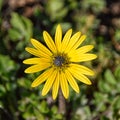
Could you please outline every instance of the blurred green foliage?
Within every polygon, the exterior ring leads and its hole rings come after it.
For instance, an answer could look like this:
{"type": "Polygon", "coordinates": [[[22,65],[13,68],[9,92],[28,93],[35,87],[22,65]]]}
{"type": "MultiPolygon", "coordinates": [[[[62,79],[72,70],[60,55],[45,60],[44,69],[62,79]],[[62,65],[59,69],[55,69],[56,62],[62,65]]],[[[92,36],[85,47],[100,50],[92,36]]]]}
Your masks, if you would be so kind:
{"type": "Polygon", "coordinates": [[[112,9],[113,3],[117,5],[117,1],[110,2],[107,0],[61,0],[63,1],[55,0],[49,0],[38,2],[34,0],[32,4],[29,0],[25,3],[21,4],[18,0],[16,4],[14,4],[9,0],[8,1],[0,0],[0,66],[0,120],[66,120],[120,120],[120,57],[120,20],[118,17],[117,13],[113,13],[112,9]],[[96,72],[95,76],[91,79],[94,85],[90,86],[87,86],[78,82],[81,90],[80,94],[76,94],[70,87],[70,96],[66,103],[67,110],[66,115],[59,114],[58,98],[56,101],[52,101],[51,94],[49,94],[45,97],[41,96],[42,85],[36,88],[31,88],[31,82],[40,74],[24,74],[24,70],[26,66],[22,64],[22,61],[31,56],[25,51],[25,47],[30,44],[30,38],[33,37],[43,42],[42,31],[45,30],[49,31],[50,34],[54,35],[55,30],[57,23],[61,23],[63,30],[63,35],[66,30],[72,27],[74,32],[79,31],[85,34],[87,34],[87,38],[84,44],[93,44],[95,47],[93,52],[98,55],[98,58],[92,62],[84,63],[88,66],[92,68],[96,72]]]}
{"type": "Polygon", "coordinates": [[[85,11],[89,9],[91,9],[94,13],[98,14],[99,13],[105,8],[106,2],[103,0],[95,0],[97,1],[93,0],[91,0],[87,1],[89,0],[85,0],[81,2],[82,6],[81,4],[83,10],[85,10],[85,11]]]}

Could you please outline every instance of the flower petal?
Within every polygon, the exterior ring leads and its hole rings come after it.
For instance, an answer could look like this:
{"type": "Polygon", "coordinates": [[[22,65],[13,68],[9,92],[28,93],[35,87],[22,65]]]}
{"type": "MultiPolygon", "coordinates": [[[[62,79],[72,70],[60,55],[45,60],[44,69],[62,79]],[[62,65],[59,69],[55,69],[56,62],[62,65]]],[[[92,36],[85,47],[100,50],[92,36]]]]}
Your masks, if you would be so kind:
{"type": "Polygon", "coordinates": [[[74,78],[68,70],[66,70],[65,73],[67,79],[72,88],[78,93],[79,93],[79,88],[77,83],[74,78]]]}
{"type": "Polygon", "coordinates": [[[38,57],[42,57],[50,59],[50,56],[44,52],[43,51],[34,49],[35,48],[26,47],[25,50],[31,54],[38,57]]]}
{"type": "Polygon", "coordinates": [[[60,83],[61,89],[63,94],[66,99],[67,99],[69,95],[69,91],[68,84],[65,74],[62,72],[61,71],[60,78],[61,78],[60,83]]]}
{"type": "Polygon", "coordinates": [[[76,53],[78,54],[74,53],[72,57],[69,59],[73,62],[80,62],[89,61],[97,58],[98,57],[94,54],[90,54],[88,53],[84,54],[80,54],[76,53]]]}
{"type": "Polygon", "coordinates": [[[47,31],[44,31],[43,34],[44,39],[46,43],[46,44],[53,53],[56,53],[56,47],[53,40],[47,31]]]}
{"type": "Polygon", "coordinates": [[[60,24],[59,24],[56,29],[55,38],[55,42],[57,50],[60,52],[61,45],[62,35],[62,30],[60,24]]]}
{"type": "Polygon", "coordinates": [[[57,75],[57,71],[55,69],[49,78],[48,78],[46,82],[42,91],[42,94],[43,96],[47,94],[52,86],[54,81],[55,81],[56,75],[57,75]]]}
{"type": "Polygon", "coordinates": [[[62,53],[66,48],[69,42],[70,38],[72,34],[72,29],[69,29],[66,33],[63,39],[62,43],[61,47],[62,45],[61,50],[62,53]]]}
{"type": "Polygon", "coordinates": [[[68,68],[68,69],[73,76],[78,80],[88,85],[91,85],[92,84],[90,80],[85,76],[78,71],[71,68],[68,68]]]}
{"type": "Polygon", "coordinates": [[[23,61],[24,64],[37,64],[45,62],[44,63],[50,62],[50,60],[46,58],[30,58],[23,61]]]}
{"type": "Polygon", "coordinates": [[[74,45],[71,50],[71,51],[77,49],[86,38],[86,35],[82,35],[74,45]]]}
{"type": "Polygon", "coordinates": [[[80,72],[80,73],[85,75],[89,75],[93,76],[94,74],[94,72],[88,68],[84,66],[77,64],[70,64],[70,67],[75,70],[80,72]]]}
{"type": "Polygon", "coordinates": [[[39,64],[31,66],[32,67],[28,67],[27,70],[26,68],[24,72],[27,73],[33,73],[41,71],[51,66],[51,64],[49,63],[42,63],[40,64],[39,62],[39,64]]]}
{"type": "Polygon", "coordinates": [[[65,50],[65,53],[68,53],[75,44],[79,38],[81,34],[81,32],[78,32],[74,34],[71,38],[68,44],[68,45],[65,50]]]}
{"type": "Polygon", "coordinates": [[[31,42],[35,48],[42,51],[51,56],[52,54],[45,46],[38,41],[34,39],[31,39],[31,42]]]}
{"type": "Polygon", "coordinates": [[[38,51],[39,50],[33,49],[35,48],[26,47],[25,50],[31,54],[38,57],[42,57],[41,56],[38,51]]]}
{"type": "Polygon", "coordinates": [[[59,72],[58,72],[55,80],[53,84],[52,92],[52,96],[54,100],[56,99],[58,92],[59,87],[59,83],[60,79],[59,72]]]}
{"type": "Polygon", "coordinates": [[[76,48],[77,53],[81,53],[80,54],[88,52],[94,48],[94,46],[92,45],[87,45],[82,47],[81,47],[77,49],[76,48]]]}
{"type": "Polygon", "coordinates": [[[34,80],[31,86],[34,87],[35,87],[39,85],[45,81],[45,80],[49,78],[49,75],[50,77],[53,72],[53,68],[51,68],[45,71],[38,77],[34,80]]]}

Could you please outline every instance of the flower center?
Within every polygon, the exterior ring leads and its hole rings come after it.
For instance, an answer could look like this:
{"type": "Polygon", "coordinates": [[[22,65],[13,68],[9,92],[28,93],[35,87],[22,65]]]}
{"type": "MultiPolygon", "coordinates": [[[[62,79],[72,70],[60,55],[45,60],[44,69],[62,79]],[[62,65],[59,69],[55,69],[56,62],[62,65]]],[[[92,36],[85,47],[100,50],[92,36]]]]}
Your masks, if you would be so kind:
{"type": "Polygon", "coordinates": [[[61,67],[65,62],[65,58],[62,56],[56,56],[54,59],[54,65],[58,67],[61,67]]]}
{"type": "Polygon", "coordinates": [[[52,59],[52,65],[53,65],[55,69],[59,69],[60,71],[66,69],[68,67],[69,67],[70,62],[71,64],[70,59],[67,55],[68,54],[60,53],[56,53],[58,54],[53,54],[52,59]]]}

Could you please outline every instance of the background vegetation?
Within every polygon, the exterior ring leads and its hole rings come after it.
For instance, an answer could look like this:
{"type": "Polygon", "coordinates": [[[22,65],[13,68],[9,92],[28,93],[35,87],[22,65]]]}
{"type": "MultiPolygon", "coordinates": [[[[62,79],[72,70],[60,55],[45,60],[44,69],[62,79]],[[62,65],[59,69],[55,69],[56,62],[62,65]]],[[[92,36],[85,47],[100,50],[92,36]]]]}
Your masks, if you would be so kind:
{"type": "Polygon", "coordinates": [[[0,120],[66,120],[120,120],[120,1],[118,0],[0,0],[0,120]],[[32,82],[39,74],[24,74],[24,70],[27,66],[23,65],[22,61],[31,56],[23,49],[30,44],[30,38],[33,37],[43,42],[42,33],[43,30],[47,30],[50,34],[54,35],[55,28],[58,23],[61,23],[63,30],[63,34],[68,29],[72,27],[74,32],[78,31],[82,31],[82,33],[87,34],[87,38],[84,44],[91,44],[95,45],[93,52],[98,55],[98,58],[92,62],[88,62],[84,64],[95,70],[96,74],[92,79],[93,85],[89,86],[79,83],[80,88],[81,90],[80,94],[76,94],[70,87],[70,96],[66,103],[66,112],[65,116],[59,113],[58,100],[53,101],[50,94],[44,97],[41,96],[42,85],[34,89],[30,86],[32,82]]]}

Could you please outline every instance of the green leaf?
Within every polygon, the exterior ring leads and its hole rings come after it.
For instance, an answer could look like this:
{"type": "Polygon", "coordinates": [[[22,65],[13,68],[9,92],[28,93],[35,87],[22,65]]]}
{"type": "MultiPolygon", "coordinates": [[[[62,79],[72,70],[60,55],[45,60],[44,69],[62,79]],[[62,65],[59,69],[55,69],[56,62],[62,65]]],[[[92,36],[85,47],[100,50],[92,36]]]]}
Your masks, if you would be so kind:
{"type": "Polygon", "coordinates": [[[21,19],[23,22],[25,27],[26,33],[25,37],[26,41],[28,41],[32,35],[33,31],[32,33],[32,24],[30,20],[29,19],[22,16],[21,15],[21,19]]]}
{"type": "Polygon", "coordinates": [[[38,111],[38,110],[34,108],[34,113],[37,119],[38,120],[45,120],[44,116],[42,116],[44,115],[39,112],[41,111],[38,111]]]}
{"type": "Polygon", "coordinates": [[[58,111],[57,107],[55,106],[53,106],[51,110],[53,114],[56,114],[58,111]]]}
{"type": "Polygon", "coordinates": [[[22,36],[20,32],[14,29],[9,29],[8,33],[11,40],[16,41],[18,41],[19,38],[19,40],[22,39],[22,36]]]}
{"type": "Polygon", "coordinates": [[[8,30],[10,38],[14,40],[18,40],[25,39],[25,41],[28,41],[32,35],[33,31],[32,33],[32,24],[30,20],[29,19],[18,14],[13,12],[11,16],[11,20],[10,21],[12,28],[8,30]]]}
{"type": "Polygon", "coordinates": [[[0,84],[0,98],[2,95],[3,97],[6,92],[6,90],[4,86],[0,84]]]}
{"type": "Polygon", "coordinates": [[[98,84],[98,86],[101,92],[106,93],[110,93],[112,89],[111,85],[108,84],[108,82],[107,84],[105,80],[101,79],[100,80],[98,84]]]}
{"type": "Polygon", "coordinates": [[[27,89],[31,87],[31,81],[29,79],[25,78],[21,78],[17,80],[18,85],[27,89]]]}
{"type": "Polygon", "coordinates": [[[89,10],[87,9],[91,8],[93,12],[97,14],[98,13],[102,11],[106,4],[107,3],[103,0],[95,0],[97,1],[93,0],[85,0],[82,2],[82,6],[83,10],[89,10]]]}
{"type": "Polygon", "coordinates": [[[119,64],[115,70],[115,74],[114,72],[116,78],[119,80],[120,78],[120,66],[119,64]]]}
{"type": "Polygon", "coordinates": [[[24,27],[23,23],[21,19],[21,16],[16,13],[12,13],[10,22],[13,28],[17,29],[15,30],[21,30],[18,32],[21,32],[21,34],[24,34],[25,30],[25,25],[24,27]]]}
{"type": "Polygon", "coordinates": [[[58,115],[54,115],[54,119],[57,120],[63,120],[63,116],[60,114],[56,114],[58,115]]]}
{"type": "Polygon", "coordinates": [[[96,106],[96,111],[98,111],[102,112],[106,109],[106,105],[105,105],[107,101],[108,101],[107,96],[106,94],[103,94],[99,92],[95,92],[94,94],[95,100],[94,98],[94,103],[96,106]]]}
{"type": "Polygon", "coordinates": [[[120,96],[119,96],[115,98],[113,102],[113,107],[114,109],[118,109],[119,111],[120,107],[120,96]]]}
{"type": "Polygon", "coordinates": [[[13,76],[14,78],[16,71],[17,73],[17,69],[19,68],[19,65],[14,62],[14,61],[9,58],[9,56],[5,55],[0,55],[0,75],[3,77],[7,77],[8,79],[12,78],[13,80],[13,76]]]}
{"type": "Polygon", "coordinates": [[[99,104],[102,100],[102,102],[106,102],[107,100],[108,95],[107,97],[107,95],[99,92],[95,92],[94,95],[95,99],[94,99],[97,104],[99,104]]]}
{"type": "Polygon", "coordinates": [[[104,77],[108,84],[109,83],[111,85],[116,85],[116,80],[114,76],[110,70],[108,68],[105,72],[104,77]]]}
{"type": "Polygon", "coordinates": [[[0,11],[1,13],[1,9],[3,4],[3,0],[0,0],[0,11]]]}
{"type": "Polygon", "coordinates": [[[116,29],[115,34],[115,38],[116,42],[119,42],[120,44],[120,38],[119,40],[120,36],[120,29],[116,29]]]}
{"type": "Polygon", "coordinates": [[[64,0],[58,1],[60,0],[49,0],[46,5],[46,10],[49,15],[51,19],[51,20],[56,21],[54,20],[59,20],[59,22],[62,18],[63,20],[63,17],[65,17],[68,11],[68,8],[66,7],[64,7],[64,0]]]}
{"type": "Polygon", "coordinates": [[[105,116],[101,116],[100,119],[101,120],[111,120],[105,116]]]}
{"type": "Polygon", "coordinates": [[[49,109],[47,105],[46,101],[42,101],[41,105],[40,106],[40,111],[45,114],[49,112],[49,109]]]}
{"type": "Polygon", "coordinates": [[[11,91],[16,89],[17,88],[17,84],[16,86],[15,81],[13,84],[9,82],[7,84],[6,82],[6,87],[7,91],[11,91]]]}

